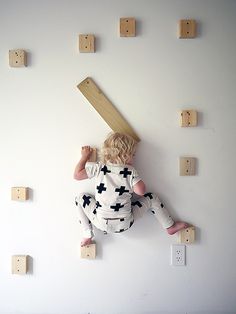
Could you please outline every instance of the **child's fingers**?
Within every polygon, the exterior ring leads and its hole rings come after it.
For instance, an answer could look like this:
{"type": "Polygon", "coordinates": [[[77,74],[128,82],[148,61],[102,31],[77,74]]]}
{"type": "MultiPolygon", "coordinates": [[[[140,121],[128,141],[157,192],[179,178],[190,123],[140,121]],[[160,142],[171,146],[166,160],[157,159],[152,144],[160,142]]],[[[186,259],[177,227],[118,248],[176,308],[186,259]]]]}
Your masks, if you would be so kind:
{"type": "Polygon", "coordinates": [[[91,147],[89,146],[84,146],[83,145],[82,150],[91,150],[91,147]]]}
{"type": "Polygon", "coordinates": [[[81,151],[83,155],[86,154],[87,155],[91,155],[93,150],[90,146],[83,146],[81,151]]]}

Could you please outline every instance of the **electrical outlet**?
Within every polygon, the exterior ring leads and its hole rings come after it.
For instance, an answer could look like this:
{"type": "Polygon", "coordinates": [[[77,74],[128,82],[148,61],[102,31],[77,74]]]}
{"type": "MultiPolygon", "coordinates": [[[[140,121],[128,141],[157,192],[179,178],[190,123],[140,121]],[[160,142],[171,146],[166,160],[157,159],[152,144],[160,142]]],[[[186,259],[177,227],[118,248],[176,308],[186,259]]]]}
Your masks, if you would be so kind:
{"type": "Polygon", "coordinates": [[[171,265],[174,266],[184,266],[186,263],[186,256],[185,245],[183,245],[173,244],[171,247],[171,265]]]}

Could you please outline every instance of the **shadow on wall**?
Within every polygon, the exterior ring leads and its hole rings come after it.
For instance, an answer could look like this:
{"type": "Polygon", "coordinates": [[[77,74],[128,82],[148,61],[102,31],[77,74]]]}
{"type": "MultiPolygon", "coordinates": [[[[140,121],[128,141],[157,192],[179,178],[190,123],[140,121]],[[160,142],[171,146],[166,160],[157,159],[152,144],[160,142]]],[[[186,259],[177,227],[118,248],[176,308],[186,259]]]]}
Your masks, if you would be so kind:
{"type": "Polygon", "coordinates": [[[146,185],[148,191],[153,192],[158,194],[158,187],[162,184],[166,185],[165,179],[165,167],[162,165],[165,165],[165,160],[166,156],[163,154],[161,149],[156,145],[150,142],[146,141],[142,141],[139,145],[137,151],[135,159],[135,166],[140,175],[143,179],[146,185]]]}
{"type": "Polygon", "coordinates": [[[162,151],[157,145],[147,141],[142,141],[139,145],[137,151],[135,159],[135,166],[138,172],[146,185],[147,192],[152,192],[158,195],[158,196],[165,205],[165,207],[169,210],[171,215],[176,219],[178,218],[178,214],[168,201],[169,200],[168,195],[174,195],[175,191],[170,183],[171,178],[167,178],[165,167],[166,161],[166,155],[162,153],[162,151]],[[161,186],[168,187],[165,196],[161,193],[161,186]]]}

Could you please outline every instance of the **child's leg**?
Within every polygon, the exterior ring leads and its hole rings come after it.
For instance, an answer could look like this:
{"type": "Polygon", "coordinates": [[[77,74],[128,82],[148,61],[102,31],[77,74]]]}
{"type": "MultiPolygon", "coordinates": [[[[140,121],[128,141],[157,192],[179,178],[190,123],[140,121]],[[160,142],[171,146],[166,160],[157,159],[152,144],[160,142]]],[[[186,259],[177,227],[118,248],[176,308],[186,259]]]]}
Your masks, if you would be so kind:
{"type": "Polygon", "coordinates": [[[134,214],[137,209],[139,213],[144,211],[145,212],[149,210],[153,213],[155,217],[160,223],[164,229],[166,229],[169,234],[173,234],[182,229],[187,227],[189,225],[183,222],[175,222],[170,215],[168,211],[165,207],[164,205],[155,194],[151,193],[146,193],[143,197],[139,198],[136,202],[132,203],[134,211],[134,214]]]}
{"type": "Polygon", "coordinates": [[[94,237],[93,231],[92,224],[89,218],[90,214],[90,211],[93,211],[96,205],[96,201],[95,200],[91,195],[87,194],[82,194],[77,197],[76,196],[75,202],[78,209],[79,222],[80,222],[82,229],[82,233],[83,239],[81,243],[81,246],[91,244],[92,240],[93,235],[94,237]]]}

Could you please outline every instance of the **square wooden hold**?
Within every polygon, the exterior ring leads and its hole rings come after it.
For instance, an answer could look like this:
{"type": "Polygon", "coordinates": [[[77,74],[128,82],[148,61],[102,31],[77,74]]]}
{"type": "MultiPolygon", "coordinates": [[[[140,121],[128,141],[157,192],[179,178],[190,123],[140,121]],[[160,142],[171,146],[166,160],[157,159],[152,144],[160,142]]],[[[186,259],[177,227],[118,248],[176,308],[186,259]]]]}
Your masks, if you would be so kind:
{"type": "Polygon", "coordinates": [[[185,38],[183,39],[191,38],[195,38],[196,36],[196,21],[192,19],[187,20],[187,19],[185,20],[180,20],[179,23],[179,38],[185,38]]]}
{"type": "Polygon", "coordinates": [[[25,201],[29,199],[29,191],[27,187],[12,187],[11,190],[11,199],[17,201],[25,201]]]}
{"type": "Polygon", "coordinates": [[[185,229],[181,229],[183,230],[179,231],[179,242],[181,243],[190,244],[194,242],[195,240],[195,228],[192,226],[185,229]]]}
{"type": "Polygon", "coordinates": [[[135,18],[120,18],[120,37],[135,37],[136,35],[135,18]]]}
{"type": "Polygon", "coordinates": [[[79,51],[83,53],[94,53],[95,51],[95,36],[91,34],[80,34],[79,37],[79,51]]]}
{"type": "Polygon", "coordinates": [[[19,49],[15,50],[9,50],[9,65],[12,67],[22,67],[27,66],[27,56],[26,51],[19,49]]]}
{"type": "Polygon", "coordinates": [[[192,127],[197,126],[197,111],[193,110],[182,110],[180,114],[180,123],[181,127],[192,127]]]}
{"type": "Polygon", "coordinates": [[[180,169],[180,176],[188,176],[195,175],[196,173],[196,158],[194,157],[180,157],[179,163],[180,169]]]}
{"type": "Polygon", "coordinates": [[[90,259],[95,259],[96,257],[96,245],[97,244],[93,243],[92,244],[84,246],[81,247],[81,258],[90,259]]]}
{"type": "Polygon", "coordinates": [[[28,259],[27,255],[15,255],[13,256],[12,257],[12,274],[20,274],[22,275],[27,273],[28,269],[28,259]]]}

